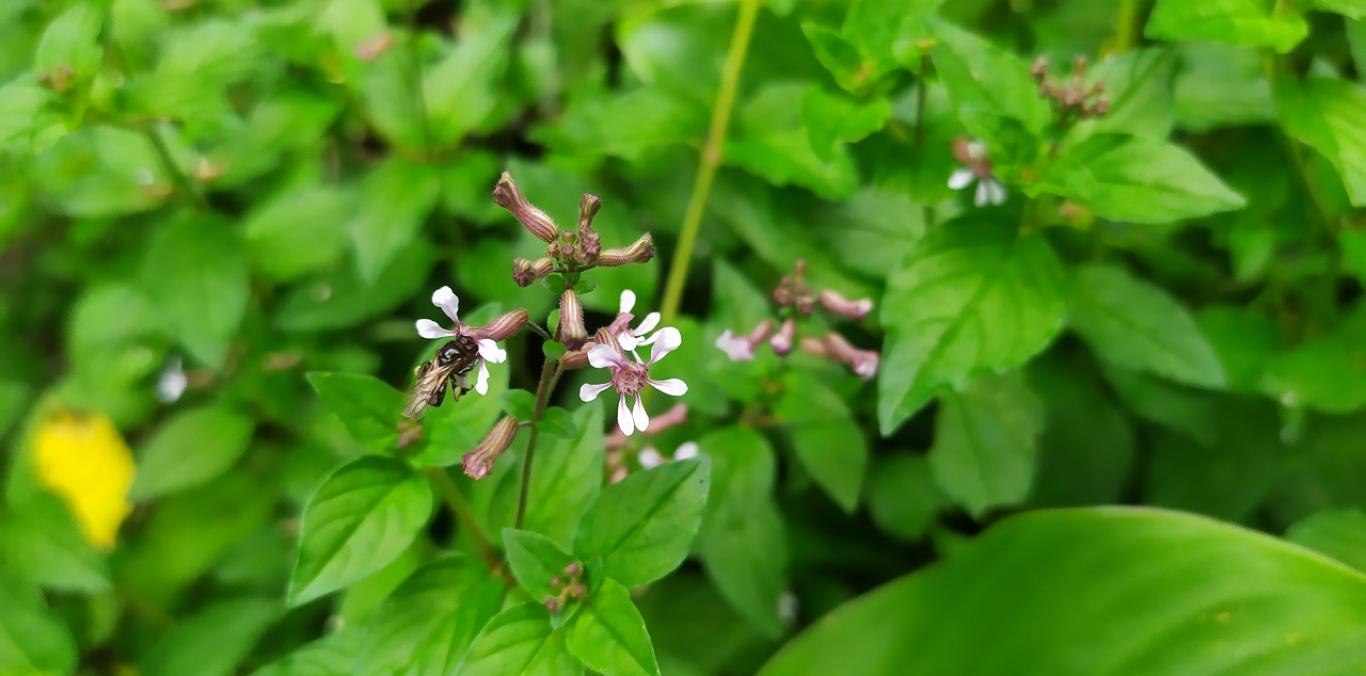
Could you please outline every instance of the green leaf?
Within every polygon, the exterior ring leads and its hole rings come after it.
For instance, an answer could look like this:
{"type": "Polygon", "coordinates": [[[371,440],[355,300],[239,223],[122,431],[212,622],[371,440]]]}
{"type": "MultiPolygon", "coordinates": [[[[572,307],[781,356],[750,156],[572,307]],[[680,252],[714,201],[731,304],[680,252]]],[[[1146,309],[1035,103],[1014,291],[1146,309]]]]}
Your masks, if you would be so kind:
{"type": "Polygon", "coordinates": [[[48,24],[39,41],[34,58],[34,65],[44,76],[53,76],[55,80],[63,76],[55,75],[54,71],[69,70],[69,76],[81,78],[92,76],[99,65],[102,50],[97,41],[104,18],[103,13],[94,2],[80,1],[72,4],[48,24]]]}
{"type": "Polygon", "coordinates": [[[248,214],[244,226],[244,233],[249,251],[256,266],[272,279],[283,281],[291,280],[326,267],[338,258],[346,244],[345,233],[338,225],[346,220],[350,206],[346,193],[326,185],[306,185],[284,191],[259,205],[248,214]]]}
{"type": "Polygon", "coordinates": [[[545,439],[537,450],[524,527],[547,536],[565,548],[570,545],[585,513],[599,496],[603,481],[604,426],[602,407],[586,404],[575,412],[573,419],[577,434],[574,438],[552,437],[545,439]]]}
{"type": "Polygon", "coordinates": [[[412,574],[388,599],[365,629],[361,642],[364,647],[356,671],[360,673],[408,674],[413,676],[450,674],[464,657],[474,638],[499,609],[504,591],[501,582],[490,574],[485,564],[477,559],[447,556],[428,563],[412,574]]]}
{"type": "Polygon", "coordinates": [[[1278,80],[1275,89],[1276,111],[1287,134],[1312,147],[1328,159],[1340,176],[1353,206],[1366,207],[1366,121],[1360,113],[1366,106],[1366,87],[1346,80],[1314,77],[1301,82],[1286,78],[1278,80]]]}
{"type": "Polygon", "coordinates": [[[216,405],[182,411],[159,427],[141,451],[134,483],[130,491],[130,498],[141,501],[199,485],[214,479],[235,464],[249,446],[253,429],[253,420],[230,406],[216,405]]]}
{"type": "Polygon", "coordinates": [[[838,32],[817,23],[802,23],[801,28],[812,48],[815,56],[825,68],[829,71],[841,88],[857,94],[869,84],[871,69],[864,68],[864,61],[857,48],[838,32]]]}
{"type": "Polygon", "coordinates": [[[1337,326],[1281,355],[1271,364],[1263,384],[1264,390],[1290,405],[1301,406],[1332,413],[1347,413],[1366,406],[1366,304],[1359,303],[1337,326]]]}
{"type": "Polygon", "coordinates": [[[347,226],[355,249],[359,272],[363,280],[374,282],[386,268],[417,236],[426,217],[436,206],[440,189],[439,175],[426,166],[414,164],[392,156],[374,169],[362,180],[357,197],[357,209],[347,226]]]}
{"type": "Polygon", "coordinates": [[[291,606],[297,606],[348,585],[382,568],[407,548],[429,517],[433,497],[426,480],[401,462],[368,455],[343,466],[325,480],[306,505],[301,519],[299,555],[290,579],[288,601],[291,606]]]}
{"type": "Polygon", "coordinates": [[[543,412],[541,420],[536,423],[541,432],[567,439],[575,439],[578,435],[578,430],[573,417],[567,410],[559,407],[551,406],[543,412]]]}
{"type": "Polygon", "coordinates": [[[973,516],[980,517],[991,507],[1016,504],[1028,497],[1036,466],[1038,437],[1043,428],[1043,404],[1025,385],[1018,373],[1010,376],[986,376],[973,381],[965,390],[944,395],[937,413],[934,441],[928,456],[929,466],[939,487],[950,497],[966,507],[973,516]]]}
{"type": "Polygon", "coordinates": [[[881,306],[881,318],[888,331],[879,378],[878,417],[882,434],[888,435],[944,388],[961,386],[977,373],[1015,367],[1044,349],[1062,327],[1064,311],[1064,270],[1046,240],[1038,236],[1017,237],[1015,226],[974,216],[944,223],[914,245],[900,269],[892,274],[881,306]]]}
{"type": "Polygon", "coordinates": [[[664,576],[682,563],[700,526],[709,488],[709,466],[700,459],[665,464],[646,471],[637,472],[620,482],[605,487],[594,504],[584,516],[574,543],[574,554],[582,560],[602,559],[606,575],[630,587],[647,584],[664,576]]]}
{"type": "Polygon", "coordinates": [[[78,658],[77,645],[66,625],[49,611],[40,590],[11,576],[7,570],[0,568],[0,606],[5,609],[0,614],[0,672],[19,674],[74,673],[78,658]]]}
{"type": "Polygon", "coordinates": [[[633,603],[628,589],[614,579],[607,579],[591,593],[584,607],[570,625],[567,641],[569,651],[591,670],[612,676],[641,674],[656,675],[660,673],[649,636],[643,619],[633,603]]]}
{"type": "Polygon", "coordinates": [[[430,123],[431,143],[438,147],[454,145],[469,132],[479,127],[494,109],[503,94],[502,77],[507,65],[509,51],[507,47],[518,25],[519,16],[514,12],[500,9],[483,11],[478,8],[472,8],[461,15],[459,40],[445,56],[424,71],[422,85],[424,104],[430,123]]]}
{"type": "Polygon", "coordinates": [[[1330,556],[1361,571],[1366,573],[1366,513],[1359,510],[1328,510],[1316,513],[1294,524],[1285,534],[1288,540],[1330,556]]]}
{"type": "Polygon", "coordinates": [[[1069,323],[1102,358],[1121,367],[1154,373],[1182,383],[1209,388],[1219,388],[1226,382],[1222,366],[1190,313],[1162,289],[1130,275],[1122,269],[1098,264],[1077,269],[1072,285],[1069,312],[1069,323]]]}
{"type": "Polygon", "coordinates": [[[1171,131],[1173,121],[1171,81],[1177,53],[1171,48],[1157,47],[1125,52],[1108,56],[1088,71],[1088,79],[1104,83],[1107,98],[1112,104],[1104,117],[1079,122],[1073,134],[1084,135],[1099,132],[1112,132],[1165,140],[1171,131]]]}
{"type": "Polygon", "coordinates": [[[1174,83],[1173,103],[1176,120],[1183,129],[1200,132],[1226,126],[1261,124],[1275,119],[1275,107],[1261,58],[1255,52],[1230,46],[1189,44],[1182,46],[1183,62],[1174,83]]]}
{"type": "MultiPolygon", "coordinates": [[[[857,188],[857,174],[850,154],[842,146],[813,147],[812,136],[803,118],[803,103],[808,87],[801,83],[776,83],[768,86],[752,96],[736,114],[735,133],[727,142],[725,155],[726,163],[746,169],[775,185],[800,185],[830,199],[849,197],[857,188]]],[[[822,141],[842,134],[851,135],[850,131],[832,129],[822,141]]],[[[854,125],[853,133],[863,131],[867,121],[854,125]]],[[[874,109],[871,115],[876,116],[882,113],[874,109]]]]}
{"type": "Polygon", "coordinates": [[[1104,383],[1095,375],[1093,364],[1081,358],[1067,358],[1060,355],[1033,362],[1027,374],[1027,384],[1043,401],[1045,412],[1043,433],[1039,440],[1038,468],[1032,486],[1030,502],[1036,505],[1079,505],[1112,504],[1122,500],[1135,464],[1136,446],[1135,432],[1128,416],[1107,394],[1104,383]]]}
{"type": "Polygon", "coordinates": [[[508,674],[524,674],[542,676],[577,676],[583,672],[583,668],[565,646],[566,629],[552,630],[549,614],[541,604],[529,603],[507,608],[491,619],[475,639],[457,672],[463,676],[502,676],[508,674]]]}
{"type": "Polygon", "coordinates": [[[780,635],[784,626],[779,614],[779,598],[787,588],[787,547],[784,522],[772,495],[776,468],[773,451],[764,437],[750,428],[734,426],[713,431],[700,440],[699,445],[711,462],[713,487],[696,547],[709,578],[726,601],[751,623],[771,637],[780,635]]]}
{"type": "Polygon", "coordinates": [[[858,141],[883,128],[891,112],[889,102],[884,98],[875,98],[866,102],[858,102],[844,96],[828,92],[818,86],[811,86],[803,93],[801,101],[801,114],[811,147],[819,156],[828,157],[842,144],[858,141]]]}
{"type": "Polygon", "coordinates": [[[881,457],[875,463],[871,473],[868,495],[869,510],[874,521],[883,531],[899,539],[914,541],[922,538],[939,513],[945,508],[948,502],[933,480],[926,457],[903,452],[881,457]]]}
{"type": "Polygon", "coordinates": [[[168,333],[183,345],[190,354],[211,368],[218,369],[224,364],[230,344],[247,309],[250,291],[247,261],[239,238],[226,221],[215,217],[191,216],[158,225],[146,249],[142,270],[142,280],[147,295],[157,309],[168,333]]]}
{"type": "Polygon", "coordinates": [[[560,590],[551,584],[551,580],[565,576],[565,568],[575,560],[552,540],[538,533],[506,527],[503,531],[503,541],[507,562],[518,582],[535,601],[558,594],[560,590]]]}
{"type": "Polygon", "coordinates": [[[357,441],[386,446],[396,435],[396,427],[403,404],[403,395],[387,384],[372,376],[356,373],[311,372],[305,376],[324,404],[342,423],[357,441]]]}
{"type": "Polygon", "coordinates": [[[7,510],[0,517],[0,550],[5,552],[5,562],[12,571],[27,580],[54,589],[90,593],[101,593],[110,589],[110,575],[106,561],[83,537],[75,520],[65,504],[54,495],[44,492],[18,503],[10,501],[7,510]]]}
{"type": "Polygon", "coordinates": [[[347,629],[334,632],[304,645],[285,656],[252,673],[252,676],[332,676],[353,671],[359,655],[360,646],[356,639],[359,629],[347,629]]]}
{"type": "Polygon", "coordinates": [[[852,513],[857,507],[868,460],[867,443],[844,398],[829,388],[821,377],[808,372],[790,371],[784,379],[782,393],[774,406],[774,411],[783,422],[783,429],[788,436],[798,458],[818,485],[847,513],[852,513]]]}
{"type": "Polygon", "coordinates": [[[1309,34],[1308,23],[1288,4],[1276,2],[1276,10],[1271,9],[1272,3],[1261,0],[1203,0],[1197,3],[1184,0],[1156,0],[1143,32],[1146,37],[1157,40],[1225,43],[1245,47],[1270,47],[1282,53],[1288,52],[1309,34]]]}
{"type": "Polygon", "coordinates": [[[1203,216],[1244,207],[1246,202],[1186,151],[1162,140],[1115,135],[1098,135],[1065,150],[1048,168],[1038,188],[1073,199],[1091,209],[1098,215],[1111,220],[1141,223],[1160,223],[1203,216]]]}
{"type": "Polygon", "coordinates": [[[1274,538],[1196,516],[1150,509],[1098,508],[1029,513],[1006,520],[942,564],[895,581],[836,610],[783,649],[760,673],[764,676],[818,673],[913,676],[920,674],[1012,673],[1027,663],[1031,670],[1054,675],[1216,673],[1265,674],[1331,674],[1362,660],[1362,627],[1366,625],[1366,577],[1340,564],[1274,538]]]}
{"type": "Polygon", "coordinates": [[[1324,11],[1337,13],[1352,19],[1359,19],[1366,18],[1366,3],[1362,0],[1308,0],[1308,5],[1313,8],[1324,11]]]}
{"type": "Polygon", "coordinates": [[[1036,143],[1033,137],[1040,133],[1051,117],[1049,107],[1038,94],[1036,84],[1030,76],[1029,65],[1014,53],[992,44],[980,37],[946,22],[934,21],[932,30],[938,42],[931,53],[936,71],[945,85],[959,118],[970,134],[986,143],[996,159],[1015,158],[1023,159],[1033,155],[1036,143]]]}
{"type": "Polygon", "coordinates": [[[283,330],[309,332],[350,327],[365,320],[388,312],[420,293],[431,293],[425,286],[433,261],[433,255],[428,245],[416,243],[395,256],[391,263],[372,281],[363,280],[358,271],[350,266],[294,286],[284,297],[276,320],[283,330]]]}
{"type": "Polygon", "coordinates": [[[503,408],[509,414],[521,420],[530,420],[534,418],[536,396],[527,390],[519,389],[510,389],[503,393],[503,408]]]}
{"type": "Polygon", "coordinates": [[[181,620],[152,645],[139,661],[139,672],[151,676],[228,676],[237,672],[237,668],[280,613],[278,603],[273,599],[245,597],[218,601],[181,620]]]}

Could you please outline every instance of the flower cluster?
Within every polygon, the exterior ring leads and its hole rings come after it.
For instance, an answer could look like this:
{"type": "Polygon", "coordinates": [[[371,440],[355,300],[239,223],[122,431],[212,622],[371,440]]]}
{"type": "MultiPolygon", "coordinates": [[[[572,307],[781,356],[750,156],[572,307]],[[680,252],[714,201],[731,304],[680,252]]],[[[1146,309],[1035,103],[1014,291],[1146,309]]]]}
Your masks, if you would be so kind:
{"type": "Polygon", "coordinates": [[[1089,84],[1085,81],[1088,62],[1087,57],[1079,55],[1073,61],[1071,74],[1065,79],[1049,78],[1049,60],[1043,56],[1037,57],[1029,72],[1037,84],[1040,96],[1049,101],[1057,112],[1057,126],[1066,129],[1080,119],[1103,117],[1108,114],[1111,104],[1105,93],[1105,84],[1098,80],[1089,84]]]}
{"type": "Polygon", "coordinates": [[[577,227],[571,230],[561,230],[550,216],[528,201],[510,175],[504,171],[492,192],[496,203],[508,211],[532,234],[547,244],[545,256],[535,259],[516,258],[513,263],[513,278],[519,286],[526,286],[553,273],[574,274],[596,267],[610,267],[649,261],[654,255],[653,237],[647,232],[628,247],[602,249],[600,235],[592,227],[593,220],[601,206],[601,198],[591,194],[582,195],[579,206],[579,217],[577,227]]]}
{"type": "Polygon", "coordinates": [[[663,327],[657,334],[637,340],[628,333],[614,335],[609,328],[600,329],[593,344],[586,351],[589,365],[609,371],[609,382],[597,384],[584,384],[580,389],[580,399],[585,402],[593,401],[602,392],[610,388],[615,389],[619,396],[617,415],[618,426],[622,433],[629,436],[636,430],[645,431],[650,428],[650,419],[645,409],[641,395],[646,385],[669,396],[681,396],[687,392],[687,384],[679,378],[657,379],[651,377],[649,369],[670,352],[677,349],[682,343],[681,333],[675,327],[663,327]],[[633,348],[645,342],[651,346],[649,360],[642,360],[633,348]],[[622,343],[621,337],[630,338],[632,342],[622,343]],[[627,401],[634,397],[634,406],[627,401]]]}
{"type": "Polygon", "coordinates": [[[545,608],[552,614],[558,614],[572,601],[585,599],[589,593],[583,579],[584,569],[580,563],[572,562],[566,565],[561,575],[553,576],[549,582],[552,589],[556,591],[556,595],[547,595],[543,601],[545,608]]]}
{"type": "Polygon", "coordinates": [[[809,353],[841,363],[863,379],[871,379],[876,373],[880,357],[877,352],[855,348],[841,335],[831,332],[819,337],[802,337],[798,340],[798,319],[812,315],[818,305],[829,313],[857,321],[862,319],[872,310],[873,304],[870,299],[851,300],[835,291],[827,289],[818,292],[807,285],[805,260],[797,260],[793,275],[784,276],[772,295],[785,317],[775,331],[773,320],[765,318],[745,334],[737,334],[728,328],[716,339],[715,346],[736,362],[753,360],[757,347],[766,342],[777,355],[786,357],[796,345],[809,353]]]}

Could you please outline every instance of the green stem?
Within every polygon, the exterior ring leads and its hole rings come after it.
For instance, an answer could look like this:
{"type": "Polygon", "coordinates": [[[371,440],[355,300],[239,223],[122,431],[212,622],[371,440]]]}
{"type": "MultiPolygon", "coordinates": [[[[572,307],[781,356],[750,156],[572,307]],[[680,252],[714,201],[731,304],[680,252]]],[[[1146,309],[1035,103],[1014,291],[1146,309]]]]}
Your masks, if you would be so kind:
{"type": "Polygon", "coordinates": [[[477,522],[469,505],[444,469],[432,467],[425,470],[433,486],[446,502],[457,519],[470,534],[484,561],[495,574],[501,575],[502,564],[489,539],[477,522]]]}
{"type": "Polygon", "coordinates": [[[153,124],[147,123],[137,127],[149,141],[165,169],[170,176],[177,193],[200,209],[206,208],[207,204],[202,194],[197,191],[188,177],[180,168],[172,156],[168,147],[153,124]]]}
{"type": "Polygon", "coordinates": [[[678,244],[672,261],[661,307],[662,320],[667,323],[677,315],[686,281],[691,258],[716,173],[723,159],[724,144],[734,106],[740,78],[761,0],[741,0],[738,16],[724,66],[716,100],[713,108],[708,135],[700,155],[700,163],[680,232],[678,244]]]}
{"type": "MultiPolygon", "coordinates": [[[[916,102],[914,135],[913,142],[915,151],[918,158],[923,158],[924,154],[927,97],[929,92],[929,88],[925,78],[930,65],[930,58],[927,54],[922,56],[918,90],[916,102]]],[[[935,211],[933,205],[925,204],[922,208],[922,225],[926,228],[932,227],[935,218],[935,211]]]]}
{"type": "Polygon", "coordinates": [[[515,524],[515,528],[521,528],[524,521],[531,483],[534,454],[540,430],[534,423],[540,420],[548,403],[550,395],[559,379],[560,373],[559,360],[547,357],[543,366],[537,389],[532,421],[526,451],[524,455],[515,524]]]}
{"type": "Polygon", "coordinates": [[[1129,50],[1134,44],[1138,16],[1140,5],[1138,0],[1120,0],[1115,25],[1115,32],[1112,43],[1112,53],[1121,53],[1129,50]]]}
{"type": "MultiPolygon", "coordinates": [[[[1294,167],[1308,194],[1316,215],[1330,239],[1336,239],[1336,228],[1330,216],[1326,200],[1317,183],[1309,173],[1309,168],[1299,143],[1285,132],[1283,128],[1277,126],[1278,134],[1294,167]]],[[[1284,68],[1283,57],[1267,54],[1263,59],[1269,86],[1274,91],[1284,68]]]]}

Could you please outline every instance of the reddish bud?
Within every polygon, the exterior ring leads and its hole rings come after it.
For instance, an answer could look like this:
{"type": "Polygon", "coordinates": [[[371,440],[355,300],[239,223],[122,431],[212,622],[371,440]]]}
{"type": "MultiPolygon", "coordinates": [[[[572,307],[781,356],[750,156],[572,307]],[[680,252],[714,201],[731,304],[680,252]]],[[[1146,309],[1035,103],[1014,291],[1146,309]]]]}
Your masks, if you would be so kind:
{"type": "Polygon", "coordinates": [[[479,327],[469,327],[465,330],[465,334],[476,340],[489,339],[496,341],[503,341],[515,335],[524,328],[529,318],[527,309],[519,308],[503,314],[487,324],[479,327]]]}
{"type": "Polygon", "coordinates": [[[508,448],[515,438],[518,430],[518,420],[511,416],[506,416],[499,420],[475,449],[462,455],[462,466],[466,475],[475,480],[486,478],[491,472],[493,465],[508,448]]]}
{"type": "Polygon", "coordinates": [[[822,338],[828,358],[846,365],[853,372],[865,381],[875,377],[880,361],[880,356],[877,352],[855,348],[840,334],[831,332],[822,338]]]}
{"type": "Polygon", "coordinates": [[[513,263],[513,277],[518,286],[525,287],[538,280],[547,276],[554,271],[554,260],[548,257],[544,257],[533,261],[523,258],[516,258],[513,263]]]}
{"type": "Polygon", "coordinates": [[[507,210],[533,235],[546,242],[554,242],[558,229],[553,220],[544,212],[528,202],[506,170],[502,174],[493,191],[494,202],[507,210]]]}
{"type": "Polygon", "coordinates": [[[655,251],[653,240],[651,234],[647,233],[639,238],[629,247],[602,250],[597,262],[598,266],[613,267],[633,263],[642,263],[647,262],[653,258],[655,251]]]}
{"type": "Polygon", "coordinates": [[[779,330],[770,340],[770,345],[776,354],[780,356],[787,356],[791,351],[795,337],[796,325],[794,318],[788,318],[781,326],[779,330]]]}
{"type": "Polygon", "coordinates": [[[393,45],[393,39],[391,34],[387,32],[382,32],[366,40],[358,45],[355,50],[355,54],[360,60],[369,62],[374,60],[386,52],[393,45]]]}
{"type": "Polygon", "coordinates": [[[873,309],[873,300],[867,299],[851,300],[832,290],[824,290],[819,295],[819,302],[829,311],[857,321],[862,319],[873,309]]]}
{"type": "Polygon", "coordinates": [[[588,337],[584,323],[583,308],[575,292],[571,289],[566,289],[562,295],[560,303],[560,314],[557,332],[557,338],[568,350],[575,350],[582,346],[588,337]]]}

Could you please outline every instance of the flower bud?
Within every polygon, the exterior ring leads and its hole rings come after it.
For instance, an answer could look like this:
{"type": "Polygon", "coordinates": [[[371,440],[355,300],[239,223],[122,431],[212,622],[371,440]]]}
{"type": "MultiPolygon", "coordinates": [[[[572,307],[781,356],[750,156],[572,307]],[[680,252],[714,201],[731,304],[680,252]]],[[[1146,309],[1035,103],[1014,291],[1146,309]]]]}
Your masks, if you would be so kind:
{"type": "Polygon", "coordinates": [[[1035,81],[1040,82],[1046,77],[1049,63],[1047,56],[1040,55],[1032,64],[1030,68],[1030,75],[1035,81]]]}
{"type": "Polygon", "coordinates": [[[553,596],[546,596],[543,603],[548,612],[552,614],[557,614],[563,609],[559,599],[553,596]]]}
{"type": "Polygon", "coordinates": [[[687,404],[681,402],[676,404],[664,413],[654,416],[651,420],[649,430],[649,435],[655,435],[669,428],[683,424],[687,420],[688,410],[687,404]]]}
{"type": "Polygon", "coordinates": [[[780,356],[787,356],[791,351],[795,337],[796,324],[794,318],[788,318],[781,326],[779,330],[770,340],[770,345],[774,352],[780,356]]]}
{"type": "Polygon", "coordinates": [[[462,466],[466,475],[476,480],[489,476],[496,461],[508,448],[515,438],[518,430],[518,420],[511,416],[506,416],[499,420],[475,449],[462,455],[462,466]]]}
{"type": "Polygon", "coordinates": [[[391,34],[387,32],[382,32],[366,40],[358,45],[355,50],[355,54],[360,60],[368,62],[373,61],[386,52],[393,45],[393,39],[391,34]]]}
{"type": "Polygon", "coordinates": [[[849,343],[844,337],[837,333],[832,332],[823,337],[823,342],[829,358],[835,361],[842,363],[862,379],[867,380],[873,378],[876,374],[880,360],[879,352],[858,349],[849,343]]]}
{"type": "Polygon", "coordinates": [[[869,299],[849,300],[834,290],[824,290],[819,295],[819,302],[829,311],[857,321],[862,319],[873,309],[873,301],[869,299]]]}
{"type": "Polygon", "coordinates": [[[525,287],[538,280],[547,276],[553,272],[554,266],[554,260],[548,257],[544,257],[533,261],[523,258],[516,258],[513,263],[513,277],[518,286],[525,287]]]}
{"type": "Polygon", "coordinates": [[[556,225],[548,215],[527,201],[508,172],[504,171],[494,188],[493,195],[495,203],[507,210],[533,235],[546,242],[554,242],[558,230],[556,225]]]}
{"type": "Polygon", "coordinates": [[[575,578],[581,575],[583,571],[581,564],[577,562],[571,562],[565,566],[563,573],[570,578],[575,578]]]}
{"type": "Polygon", "coordinates": [[[560,314],[557,332],[557,338],[568,350],[575,350],[582,346],[587,339],[588,335],[584,324],[583,309],[576,293],[571,289],[566,289],[562,295],[560,303],[560,314]]]}
{"type": "Polygon", "coordinates": [[[464,333],[475,340],[488,339],[496,341],[503,341],[515,335],[524,328],[528,320],[528,311],[522,307],[501,315],[482,327],[467,327],[464,333]]]}
{"type": "MultiPolygon", "coordinates": [[[[593,342],[604,345],[608,345],[618,353],[622,352],[620,345],[615,334],[611,331],[609,327],[600,327],[595,331],[593,342]]],[[[584,346],[585,353],[591,347],[589,344],[584,346]]]]}
{"type": "Polygon", "coordinates": [[[599,266],[612,267],[632,263],[643,263],[652,259],[655,251],[652,235],[647,232],[628,247],[602,250],[597,262],[599,266]]]}
{"type": "Polygon", "coordinates": [[[564,370],[570,370],[579,368],[588,365],[587,350],[594,344],[590,342],[585,344],[581,349],[566,352],[560,359],[560,368],[564,370]]]}
{"type": "Polygon", "coordinates": [[[581,198],[579,206],[579,214],[578,231],[581,235],[585,232],[591,229],[592,221],[598,212],[601,206],[601,201],[598,196],[591,194],[585,193],[581,198]]]}

